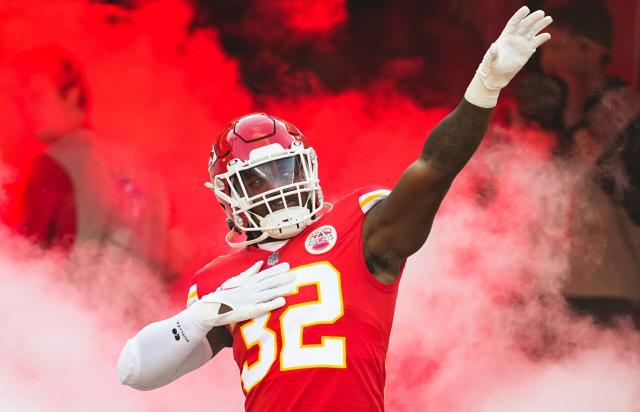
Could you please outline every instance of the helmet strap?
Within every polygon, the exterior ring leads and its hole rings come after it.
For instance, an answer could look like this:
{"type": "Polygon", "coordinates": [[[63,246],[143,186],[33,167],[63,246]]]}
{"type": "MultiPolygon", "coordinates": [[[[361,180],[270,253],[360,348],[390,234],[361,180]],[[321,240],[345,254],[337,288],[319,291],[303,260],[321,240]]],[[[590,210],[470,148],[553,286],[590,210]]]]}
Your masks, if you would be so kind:
{"type": "Polygon", "coordinates": [[[230,247],[235,248],[240,248],[252,245],[261,242],[269,237],[268,233],[263,233],[259,236],[253,239],[248,239],[244,241],[240,241],[236,242],[232,240],[233,237],[236,232],[235,230],[230,230],[225,237],[225,239],[230,247]]]}

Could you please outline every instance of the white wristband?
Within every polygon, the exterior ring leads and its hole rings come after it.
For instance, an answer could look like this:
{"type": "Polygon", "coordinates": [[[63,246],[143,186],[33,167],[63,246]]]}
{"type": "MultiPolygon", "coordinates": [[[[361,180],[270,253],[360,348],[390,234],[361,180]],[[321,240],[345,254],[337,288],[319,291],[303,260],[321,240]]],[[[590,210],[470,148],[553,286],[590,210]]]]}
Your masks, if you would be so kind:
{"type": "Polygon", "coordinates": [[[487,87],[478,73],[476,73],[466,90],[464,97],[469,103],[482,108],[492,108],[496,106],[498,98],[500,92],[500,88],[491,88],[487,87]]]}

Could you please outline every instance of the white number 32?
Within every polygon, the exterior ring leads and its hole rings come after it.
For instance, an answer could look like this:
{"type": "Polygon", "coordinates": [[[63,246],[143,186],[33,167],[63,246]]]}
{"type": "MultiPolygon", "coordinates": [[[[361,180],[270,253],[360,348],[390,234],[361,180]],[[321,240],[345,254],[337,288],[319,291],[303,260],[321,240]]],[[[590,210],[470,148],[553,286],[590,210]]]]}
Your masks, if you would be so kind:
{"type": "MultiPolygon", "coordinates": [[[[280,371],[308,368],[346,368],[346,338],[339,336],[322,336],[320,344],[303,344],[303,329],[313,325],[332,324],[342,317],[344,310],[341,287],[340,272],[328,262],[325,261],[298,267],[292,270],[296,275],[297,294],[302,286],[315,285],[317,289],[318,300],[289,305],[280,316],[280,326],[282,345],[280,353],[280,371]]],[[[247,393],[266,376],[277,357],[277,333],[266,326],[271,314],[268,313],[255,318],[242,326],[240,330],[247,350],[257,345],[259,349],[258,360],[249,365],[246,361],[241,370],[241,378],[244,389],[247,393]]]]}

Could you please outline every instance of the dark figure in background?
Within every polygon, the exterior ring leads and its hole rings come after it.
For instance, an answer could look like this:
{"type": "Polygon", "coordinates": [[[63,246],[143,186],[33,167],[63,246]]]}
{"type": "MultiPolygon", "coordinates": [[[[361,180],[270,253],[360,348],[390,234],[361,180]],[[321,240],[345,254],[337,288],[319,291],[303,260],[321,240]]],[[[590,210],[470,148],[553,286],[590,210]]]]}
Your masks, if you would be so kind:
{"type": "Polygon", "coordinates": [[[517,112],[511,113],[511,117],[519,117],[515,121],[529,127],[535,125],[548,132],[556,133],[561,132],[564,126],[562,112],[566,102],[566,87],[562,81],[554,77],[545,75],[538,72],[531,72],[521,77],[514,90],[515,100],[517,108],[517,112]]]}
{"type": "Polygon", "coordinates": [[[57,248],[68,252],[72,258],[86,257],[122,260],[131,258],[170,278],[180,269],[167,260],[170,218],[167,197],[160,184],[148,181],[147,176],[134,168],[120,148],[116,149],[95,134],[90,128],[89,115],[90,100],[86,81],[79,65],[73,56],[63,49],[51,46],[24,52],[15,58],[14,63],[19,86],[18,103],[29,132],[46,145],[45,150],[36,157],[29,172],[20,206],[18,230],[44,248],[57,248]],[[85,254],[85,247],[90,247],[93,253],[85,254]]]}
{"type": "Polygon", "coordinates": [[[607,76],[605,72],[613,36],[613,21],[605,5],[599,2],[575,2],[556,9],[552,13],[556,22],[550,30],[553,39],[541,49],[541,67],[545,74],[559,78],[566,86],[566,100],[561,114],[560,143],[560,155],[586,170],[586,177],[576,192],[570,225],[572,248],[571,278],[565,292],[570,302],[576,309],[593,315],[600,321],[609,322],[615,315],[628,314],[639,320],[638,304],[640,300],[640,174],[640,97],[619,78],[607,76]]]}

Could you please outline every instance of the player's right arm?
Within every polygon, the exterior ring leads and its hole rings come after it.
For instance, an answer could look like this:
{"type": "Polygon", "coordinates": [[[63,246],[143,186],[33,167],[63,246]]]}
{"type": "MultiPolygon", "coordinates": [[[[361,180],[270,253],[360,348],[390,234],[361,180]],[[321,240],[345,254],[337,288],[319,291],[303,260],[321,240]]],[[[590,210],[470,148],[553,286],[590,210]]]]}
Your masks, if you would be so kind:
{"type": "Polygon", "coordinates": [[[284,296],[294,291],[295,275],[289,271],[289,264],[283,263],[260,272],[261,260],[244,272],[228,280],[214,292],[207,294],[173,317],[146,326],[125,344],[118,362],[118,372],[121,383],[142,390],[150,390],[166,385],[181,376],[202,366],[224,347],[228,346],[231,338],[223,326],[251,319],[285,305],[284,296]]]}

